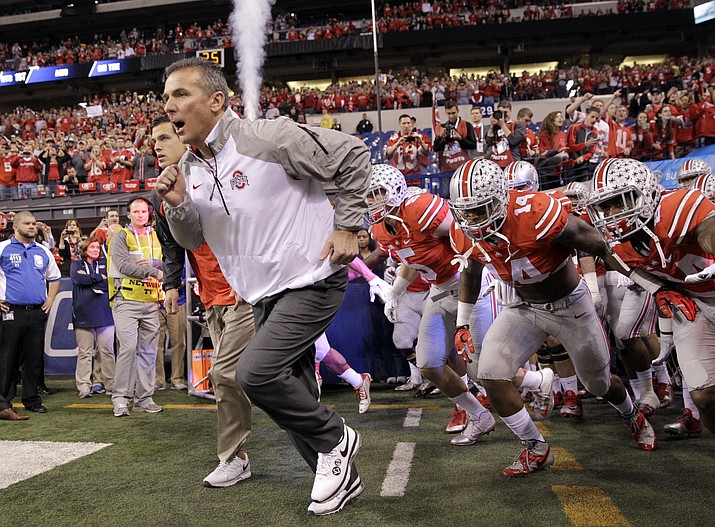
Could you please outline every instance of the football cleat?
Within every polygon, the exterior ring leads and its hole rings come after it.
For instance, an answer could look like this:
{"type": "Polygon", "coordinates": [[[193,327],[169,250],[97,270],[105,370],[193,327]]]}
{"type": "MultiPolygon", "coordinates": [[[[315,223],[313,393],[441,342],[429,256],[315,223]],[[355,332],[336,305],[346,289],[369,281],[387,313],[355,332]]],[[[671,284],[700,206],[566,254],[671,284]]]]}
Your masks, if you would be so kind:
{"type": "Polygon", "coordinates": [[[466,428],[467,424],[467,414],[465,410],[461,409],[455,404],[455,409],[451,416],[451,420],[447,427],[446,426],[445,432],[449,434],[461,432],[466,428]]]}
{"type": "Polygon", "coordinates": [[[657,383],[656,389],[656,393],[660,402],[660,408],[665,408],[670,406],[674,398],[674,394],[673,389],[671,384],[667,383],[657,383]]]}
{"type": "Polygon", "coordinates": [[[363,380],[362,384],[357,388],[355,388],[356,395],[358,399],[359,403],[359,413],[365,413],[368,409],[371,403],[370,390],[371,381],[372,379],[369,373],[362,373],[361,376],[363,380]]]}
{"type": "Polygon", "coordinates": [[[567,390],[563,395],[563,404],[560,410],[560,417],[580,419],[583,415],[583,409],[581,400],[579,396],[571,390],[567,390]]]}
{"type": "Polygon", "coordinates": [[[420,398],[425,397],[428,395],[437,393],[438,390],[436,386],[426,379],[419,387],[414,395],[415,398],[420,398]]]}
{"type": "Polygon", "coordinates": [[[633,415],[625,417],[629,424],[634,440],[640,449],[646,451],[651,451],[655,450],[657,446],[657,442],[654,430],[652,426],[648,421],[640,410],[634,410],[633,415]]]}
{"type": "Polygon", "coordinates": [[[638,407],[643,413],[645,417],[649,417],[653,415],[660,404],[660,401],[658,397],[653,391],[648,391],[650,392],[643,393],[638,403],[638,407]]]}
{"type": "Polygon", "coordinates": [[[560,409],[563,405],[563,395],[561,391],[555,391],[554,394],[554,409],[560,409]]]}
{"type": "Polygon", "coordinates": [[[484,408],[488,410],[492,407],[492,405],[487,395],[481,394],[483,393],[477,393],[476,397],[478,401],[484,408]]]}
{"type": "Polygon", "coordinates": [[[545,441],[531,440],[523,440],[521,441],[525,448],[516,457],[513,464],[503,469],[502,474],[509,477],[520,476],[525,476],[537,470],[543,470],[554,464],[554,456],[550,449],[550,446],[545,441]]]}
{"type": "Polygon", "coordinates": [[[412,391],[418,388],[421,384],[422,383],[415,382],[413,381],[411,377],[410,376],[405,383],[400,385],[395,388],[395,391],[412,391]]]}
{"type": "Polygon", "coordinates": [[[554,394],[552,390],[554,381],[554,372],[549,368],[545,368],[541,370],[542,380],[539,386],[539,390],[534,393],[534,418],[538,420],[543,420],[548,418],[554,406],[554,394]]]}
{"type": "Polygon", "coordinates": [[[487,411],[478,416],[468,415],[466,428],[458,435],[451,440],[451,444],[458,446],[468,446],[474,444],[481,436],[486,435],[493,431],[496,425],[494,417],[487,411]]]}
{"type": "Polygon", "coordinates": [[[684,407],[681,417],[674,423],[664,425],[664,431],[669,435],[684,437],[691,437],[700,436],[703,428],[700,420],[694,418],[690,409],[684,407]]]}

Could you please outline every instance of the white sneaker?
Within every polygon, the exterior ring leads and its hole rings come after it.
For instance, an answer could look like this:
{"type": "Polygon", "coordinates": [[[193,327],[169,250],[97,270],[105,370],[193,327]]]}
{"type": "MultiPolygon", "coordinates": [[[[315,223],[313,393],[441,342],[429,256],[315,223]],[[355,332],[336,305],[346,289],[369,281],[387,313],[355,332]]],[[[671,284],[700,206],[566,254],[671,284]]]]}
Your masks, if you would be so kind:
{"type": "Polygon", "coordinates": [[[463,432],[456,436],[451,440],[451,444],[458,446],[468,446],[474,444],[481,436],[486,435],[493,431],[495,429],[496,423],[494,417],[488,412],[483,412],[480,417],[469,415],[467,417],[467,425],[463,432]]]}
{"type": "Polygon", "coordinates": [[[336,497],[339,492],[346,490],[350,477],[352,464],[361,446],[361,434],[345,424],[343,437],[336,447],[329,453],[319,453],[317,463],[316,474],[311,494],[312,502],[323,503],[336,497]]]}
{"type": "Polygon", "coordinates": [[[116,417],[130,416],[130,413],[126,404],[115,404],[113,411],[113,415],[116,417]]]}
{"type": "Polygon", "coordinates": [[[365,413],[368,409],[371,403],[370,390],[371,381],[372,379],[369,373],[362,373],[361,376],[363,380],[362,384],[357,388],[355,389],[356,395],[359,401],[359,414],[365,413]]]}
{"type": "Polygon", "coordinates": [[[554,381],[554,372],[549,368],[545,368],[540,371],[542,378],[538,391],[534,392],[534,418],[538,420],[543,420],[548,418],[554,406],[554,394],[552,390],[554,381]]]}
{"type": "Polygon", "coordinates": [[[245,460],[240,458],[239,456],[235,456],[227,460],[220,462],[216,469],[203,480],[204,487],[219,488],[228,487],[248,478],[252,475],[248,456],[246,453],[245,460]]]}
{"type": "Polygon", "coordinates": [[[164,407],[152,402],[144,405],[140,405],[134,404],[132,410],[136,413],[146,412],[147,413],[158,413],[163,411],[164,407]]]}
{"type": "Polygon", "coordinates": [[[84,399],[84,398],[88,398],[92,396],[90,390],[91,389],[84,388],[83,389],[79,391],[78,397],[84,399]]]}
{"type": "Polygon", "coordinates": [[[183,383],[180,382],[180,383],[173,384],[171,387],[172,390],[183,391],[183,390],[187,390],[188,387],[187,384],[183,383]]]}
{"type": "MultiPolygon", "coordinates": [[[[321,503],[313,501],[308,508],[308,514],[318,516],[327,515],[339,512],[345,505],[349,501],[357,497],[363,492],[364,488],[359,475],[357,475],[353,482],[344,489],[338,492],[333,498],[321,503]]],[[[351,470],[356,470],[353,466],[351,470]]]]}

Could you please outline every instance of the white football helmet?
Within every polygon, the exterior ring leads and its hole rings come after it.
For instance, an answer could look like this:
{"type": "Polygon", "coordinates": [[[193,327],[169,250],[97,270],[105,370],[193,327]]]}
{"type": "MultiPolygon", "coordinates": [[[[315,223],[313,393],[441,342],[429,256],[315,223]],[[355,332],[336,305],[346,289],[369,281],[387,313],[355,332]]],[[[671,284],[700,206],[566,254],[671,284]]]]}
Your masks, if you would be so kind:
{"type": "Polygon", "coordinates": [[[499,230],[506,219],[509,194],[506,175],[497,164],[489,160],[471,160],[462,165],[453,175],[450,182],[450,196],[449,205],[455,221],[467,237],[473,240],[482,239],[499,230]],[[469,220],[467,216],[473,216],[469,212],[480,215],[479,218],[469,220]]]}
{"type": "Polygon", "coordinates": [[[372,166],[372,174],[370,184],[368,191],[368,220],[370,224],[375,224],[380,222],[396,208],[400,206],[407,197],[407,187],[405,178],[401,171],[391,165],[385,164],[377,164],[372,166]]]}
{"type": "Polygon", "coordinates": [[[590,195],[586,203],[587,211],[594,225],[608,241],[619,241],[642,229],[657,242],[657,238],[646,225],[653,217],[660,199],[661,188],[656,177],[648,167],[637,160],[624,158],[613,158],[601,162],[595,171],[590,195]]]}
{"type": "Polygon", "coordinates": [[[692,181],[689,187],[691,189],[700,191],[703,194],[711,201],[715,200],[715,174],[706,174],[698,177],[692,181]]]}
{"type": "Polygon", "coordinates": [[[421,187],[415,186],[408,186],[406,192],[407,194],[405,199],[422,194],[427,192],[427,189],[421,187]]]}
{"type": "Polygon", "coordinates": [[[580,182],[570,182],[563,188],[562,192],[570,199],[575,210],[582,210],[585,208],[589,195],[588,189],[584,183],[580,182]]]}
{"type": "Polygon", "coordinates": [[[539,178],[538,173],[533,165],[525,161],[517,161],[509,164],[504,168],[504,172],[507,177],[507,183],[509,190],[522,190],[539,191],[539,178]]]}
{"type": "Polygon", "coordinates": [[[677,172],[677,180],[678,188],[682,189],[687,188],[694,179],[700,176],[712,174],[712,169],[708,163],[698,158],[692,158],[694,159],[689,159],[682,163],[677,172]]]}

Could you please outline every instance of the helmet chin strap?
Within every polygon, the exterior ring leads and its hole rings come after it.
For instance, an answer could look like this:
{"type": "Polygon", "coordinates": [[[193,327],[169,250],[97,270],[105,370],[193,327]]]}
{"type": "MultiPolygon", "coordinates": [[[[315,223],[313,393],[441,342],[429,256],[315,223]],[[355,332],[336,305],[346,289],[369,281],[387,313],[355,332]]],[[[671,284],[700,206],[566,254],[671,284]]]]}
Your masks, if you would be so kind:
{"type": "Polygon", "coordinates": [[[395,221],[403,227],[408,237],[410,236],[410,232],[402,218],[391,213],[400,207],[392,207],[390,211],[386,213],[384,219],[390,219],[395,221]]]}
{"type": "Polygon", "coordinates": [[[643,223],[641,228],[654,242],[660,258],[662,268],[665,268],[667,264],[661,244],[659,239],[657,235],[643,223]]]}

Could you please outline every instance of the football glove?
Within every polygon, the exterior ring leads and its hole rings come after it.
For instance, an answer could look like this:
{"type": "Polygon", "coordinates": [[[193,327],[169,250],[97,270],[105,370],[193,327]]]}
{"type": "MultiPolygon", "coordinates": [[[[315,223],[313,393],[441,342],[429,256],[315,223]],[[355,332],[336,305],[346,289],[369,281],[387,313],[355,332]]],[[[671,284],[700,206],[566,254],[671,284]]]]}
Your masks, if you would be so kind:
{"type": "Polygon", "coordinates": [[[397,322],[397,309],[399,302],[399,296],[395,296],[390,293],[385,301],[384,312],[389,322],[393,323],[393,324],[397,322]]]}
{"type": "Polygon", "coordinates": [[[674,348],[674,342],[672,334],[663,334],[659,337],[660,345],[660,352],[657,358],[652,361],[652,366],[657,366],[663,363],[669,356],[674,348]]]}
{"type": "Polygon", "coordinates": [[[685,276],[685,283],[697,283],[709,280],[715,277],[715,264],[714,264],[697,273],[692,274],[685,276]]]}
{"type": "Polygon", "coordinates": [[[468,363],[472,363],[472,359],[469,357],[469,353],[474,354],[475,350],[470,330],[468,325],[461,325],[456,328],[455,333],[455,339],[454,339],[456,350],[460,357],[468,363]]]}
{"type": "Polygon", "coordinates": [[[676,307],[685,316],[688,321],[694,321],[696,315],[699,309],[692,299],[672,289],[660,288],[654,296],[659,309],[664,316],[668,318],[673,318],[672,306],[676,307]]]}
{"type": "Polygon", "coordinates": [[[380,278],[376,276],[368,282],[369,286],[369,290],[370,302],[374,302],[377,296],[384,303],[390,293],[391,287],[387,282],[380,278]]]}

